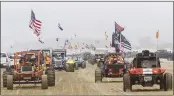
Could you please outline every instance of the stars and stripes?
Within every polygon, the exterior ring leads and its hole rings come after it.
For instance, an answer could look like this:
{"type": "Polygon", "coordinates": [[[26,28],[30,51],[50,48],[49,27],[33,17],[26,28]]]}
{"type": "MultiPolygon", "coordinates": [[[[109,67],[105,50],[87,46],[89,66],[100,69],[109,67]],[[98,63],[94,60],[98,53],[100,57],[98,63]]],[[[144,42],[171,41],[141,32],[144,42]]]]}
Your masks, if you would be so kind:
{"type": "Polygon", "coordinates": [[[35,15],[32,9],[31,11],[31,18],[29,26],[34,32],[33,32],[38,38],[40,36],[41,32],[41,28],[42,22],[36,19],[35,15]]]}
{"type": "Polygon", "coordinates": [[[118,40],[117,40],[119,42],[119,44],[121,44],[122,47],[126,49],[131,50],[133,48],[131,47],[131,43],[125,38],[125,36],[122,35],[121,33],[118,38],[117,38],[118,40]],[[120,41],[120,38],[121,38],[121,41],[120,41]],[[121,43],[120,43],[121,42],[121,43]]]}

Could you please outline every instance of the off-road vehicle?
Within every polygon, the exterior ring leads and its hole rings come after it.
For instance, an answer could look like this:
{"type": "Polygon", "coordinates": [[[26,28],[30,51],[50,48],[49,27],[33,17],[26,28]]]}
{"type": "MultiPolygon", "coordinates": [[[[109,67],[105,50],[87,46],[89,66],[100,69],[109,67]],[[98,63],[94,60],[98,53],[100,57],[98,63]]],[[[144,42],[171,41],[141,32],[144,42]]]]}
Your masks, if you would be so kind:
{"type": "Polygon", "coordinates": [[[142,53],[138,53],[135,58],[134,58],[132,63],[133,63],[130,70],[129,70],[127,74],[124,74],[123,79],[123,90],[126,91],[131,91],[133,85],[142,85],[143,87],[150,86],[154,86],[152,85],[156,84],[160,86],[160,89],[162,89],[166,91],[170,89],[172,89],[172,74],[167,72],[166,72],[164,68],[161,68],[160,61],[158,57],[156,57],[156,54],[151,52],[148,51],[150,50],[143,50],[142,53]]]}
{"type": "Polygon", "coordinates": [[[95,82],[99,81],[101,82],[103,77],[112,78],[118,78],[123,76],[123,75],[126,71],[126,69],[124,61],[121,55],[116,53],[110,53],[106,55],[104,59],[104,60],[105,61],[100,63],[100,67],[98,67],[95,71],[95,82]]]}
{"type": "Polygon", "coordinates": [[[28,84],[32,83],[36,85],[37,83],[41,83],[41,88],[43,89],[47,89],[49,85],[50,86],[54,86],[55,84],[55,75],[54,70],[53,70],[50,68],[47,69],[45,73],[42,67],[44,65],[41,62],[42,57],[42,53],[37,51],[24,51],[22,52],[18,52],[14,53],[14,69],[13,69],[6,71],[3,72],[3,87],[7,87],[7,89],[13,89],[13,84],[28,84]],[[17,59],[18,55],[22,55],[18,64],[17,59]]]}

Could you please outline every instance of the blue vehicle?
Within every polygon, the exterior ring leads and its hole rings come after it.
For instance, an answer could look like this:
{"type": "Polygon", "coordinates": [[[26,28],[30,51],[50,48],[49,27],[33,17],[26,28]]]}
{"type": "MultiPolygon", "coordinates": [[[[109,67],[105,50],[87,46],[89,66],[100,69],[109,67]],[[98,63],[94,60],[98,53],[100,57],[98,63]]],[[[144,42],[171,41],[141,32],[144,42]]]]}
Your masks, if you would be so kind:
{"type": "Polygon", "coordinates": [[[74,57],[73,57],[76,62],[75,68],[77,71],[80,66],[82,69],[86,68],[86,61],[82,59],[84,58],[76,56],[74,57]]]}

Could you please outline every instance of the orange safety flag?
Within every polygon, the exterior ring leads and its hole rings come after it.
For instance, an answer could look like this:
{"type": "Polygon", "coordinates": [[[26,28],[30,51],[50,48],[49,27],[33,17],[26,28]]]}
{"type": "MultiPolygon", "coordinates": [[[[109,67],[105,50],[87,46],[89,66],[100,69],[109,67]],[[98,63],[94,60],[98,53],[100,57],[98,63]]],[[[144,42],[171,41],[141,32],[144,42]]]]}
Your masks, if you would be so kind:
{"type": "Polygon", "coordinates": [[[50,64],[50,59],[51,59],[48,55],[46,58],[46,64],[50,64]]]}
{"type": "Polygon", "coordinates": [[[158,40],[159,34],[159,29],[156,33],[156,37],[158,40]]]}

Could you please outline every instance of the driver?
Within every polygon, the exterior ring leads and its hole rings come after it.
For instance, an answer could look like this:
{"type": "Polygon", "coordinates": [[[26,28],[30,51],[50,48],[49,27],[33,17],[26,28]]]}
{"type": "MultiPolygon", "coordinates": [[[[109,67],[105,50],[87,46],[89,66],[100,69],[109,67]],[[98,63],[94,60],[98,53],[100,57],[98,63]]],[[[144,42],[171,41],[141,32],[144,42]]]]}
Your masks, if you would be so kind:
{"type": "Polygon", "coordinates": [[[119,63],[123,63],[123,59],[122,56],[118,56],[117,59],[118,64],[119,63]]]}

